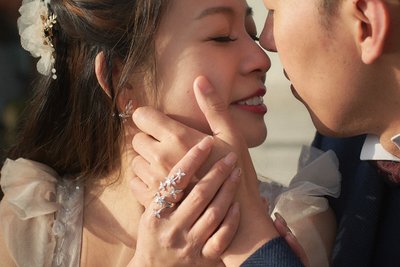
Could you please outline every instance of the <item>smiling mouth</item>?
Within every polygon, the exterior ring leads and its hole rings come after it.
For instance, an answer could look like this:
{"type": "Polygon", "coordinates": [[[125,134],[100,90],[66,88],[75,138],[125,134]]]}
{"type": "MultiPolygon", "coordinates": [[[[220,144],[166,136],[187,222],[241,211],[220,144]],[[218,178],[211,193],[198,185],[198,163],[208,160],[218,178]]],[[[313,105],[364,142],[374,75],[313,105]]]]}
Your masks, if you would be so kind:
{"type": "Polygon", "coordinates": [[[263,95],[264,95],[266,91],[262,89],[260,89],[256,94],[252,96],[245,99],[240,100],[234,103],[235,106],[243,110],[254,113],[263,115],[267,113],[267,108],[265,104],[264,103],[263,95]]]}
{"type": "Polygon", "coordinates": [[[255,106],[262,105],[264,104],[264,100],[262,96],[256,96],[245,100],[239,101],[236,103],[240,105],[255,106]]]}

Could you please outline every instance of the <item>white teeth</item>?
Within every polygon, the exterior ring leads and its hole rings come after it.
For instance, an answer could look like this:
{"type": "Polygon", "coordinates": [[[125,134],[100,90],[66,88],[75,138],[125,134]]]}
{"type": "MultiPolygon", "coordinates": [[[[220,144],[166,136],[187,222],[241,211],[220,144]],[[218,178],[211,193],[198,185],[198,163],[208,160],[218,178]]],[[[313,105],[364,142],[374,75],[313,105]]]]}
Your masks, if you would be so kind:
{"type": "Polygon", "coordinates": [[[263,98],[264,97],[258,96],[251,98],[244,101],[239,101],[238,104],[243,105],[253,106],[262,105],[264,103],[263,98]]]}

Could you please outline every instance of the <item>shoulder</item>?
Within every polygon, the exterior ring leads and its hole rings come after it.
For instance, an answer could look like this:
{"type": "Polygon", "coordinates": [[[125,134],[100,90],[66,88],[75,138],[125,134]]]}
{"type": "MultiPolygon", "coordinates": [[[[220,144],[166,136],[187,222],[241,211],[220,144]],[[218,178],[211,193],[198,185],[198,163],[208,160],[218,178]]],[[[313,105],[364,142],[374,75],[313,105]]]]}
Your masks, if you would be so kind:
{"type": "Polygon", "coordinates": [[[4,197],[0,204],[0,239],[1,258],[7,261],[11,260],[19,265],[29,262],[34,266],[46,266],[51,262],[50,253],[43,253],[43,251],[54,251],[55,242],[55,238],[51,235],[52,225],[54,221],[54,215],[59,207],[56,200],[56,195],[57,175],[51,168],[39,163],[23,159],[16,160],[7,160],[4,165],[1,171],[1,186],[4,193],[4,197]]]}

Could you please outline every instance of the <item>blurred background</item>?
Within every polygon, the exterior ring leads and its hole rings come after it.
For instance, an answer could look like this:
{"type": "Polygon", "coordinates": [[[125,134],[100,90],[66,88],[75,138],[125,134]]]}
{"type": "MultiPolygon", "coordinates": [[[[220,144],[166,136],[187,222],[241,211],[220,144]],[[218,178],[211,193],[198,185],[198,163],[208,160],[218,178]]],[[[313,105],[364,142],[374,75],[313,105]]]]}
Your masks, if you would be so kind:
{"type": "MultiPolygon", "coordinates": [[[[282,67],[276,54],[269,53],[272,60],[272,67],[268,73],[266,82],[268,91],[265,97],[265,101],[269,109],[265,119],[268,127],[268,139],[262,146],[250,150],[259,174],[281,182],[285,184],[291,179],[296,171],[298,158],[302,144],[310,144],[315,131],[305,107],[293,97],[289,88],[289,82],[283,77],[282,67]]],[[[0,132],[0,162],[4,162],[5,150],[13,143],[18,125],[18,118],[30,91],[30,84],[34,75],[36,75],[35,62],[29,54],[21,48],[16,22],[21,0],[0,0],[0,132]]],[[[260,33],[263,26],[267,13],[262,0],[248,0],[249,4],[253,7],[257,26],[260,33]]]]}
{"type": "Polygon", "coordinates": [[[16,130],[18,126],[18,117],[24,106],[29,90],[29,84],[34,74],[34,66],[33,59],[21,47],[16,23],[18,16],[18,10],[21,4],[21,0],[0,0],[0,159],[2,163],[4,159],[5,151],[14,141],[16,130]]]}

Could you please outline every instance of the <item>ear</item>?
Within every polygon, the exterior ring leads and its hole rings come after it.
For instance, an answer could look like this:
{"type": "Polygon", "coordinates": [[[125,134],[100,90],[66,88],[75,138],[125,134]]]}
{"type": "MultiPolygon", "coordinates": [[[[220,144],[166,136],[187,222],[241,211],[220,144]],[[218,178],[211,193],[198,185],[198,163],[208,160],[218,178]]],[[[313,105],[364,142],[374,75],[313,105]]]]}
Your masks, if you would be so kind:
{"type": "Polygon", "coordinates": [[[96,56],[95,61],[95,73],[98,81],[101,87],[106,94],[111,98],[111,91],[109,87],[109,85],[107,81],[107,77],[105,77],[104,71],[106,67],[106,60],[103,52],[101,52],[96,56]]]}
{"type": "Polygon", "coordinates": [[[371,64],[381,56],[387,39],[390,21],[388,8],[384,0],[353,0],[355,7],[355,16],[358,22],[357,29],[357,41],[359,44],[362,61],[366,64],[371,64]]]}

